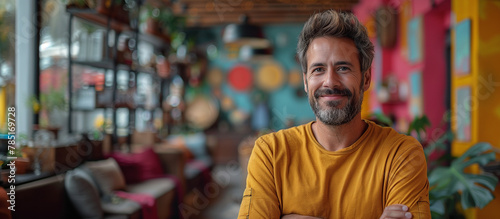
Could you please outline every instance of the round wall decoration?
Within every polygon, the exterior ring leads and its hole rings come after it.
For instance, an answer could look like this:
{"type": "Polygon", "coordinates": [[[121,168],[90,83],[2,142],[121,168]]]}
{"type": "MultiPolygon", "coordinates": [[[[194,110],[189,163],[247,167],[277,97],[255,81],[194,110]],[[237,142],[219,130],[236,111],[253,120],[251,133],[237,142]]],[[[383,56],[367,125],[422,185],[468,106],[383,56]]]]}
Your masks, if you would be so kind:
{"type": "Polygon", "coordinates": [[[264,63],[260,68],[257,74],[257,77],[256,82],[258,87],[265,91],[271,92],[281,87],[282,86],[285,79],[284,73],[282,68],[278,63],[270,62],[268,63],[264,63]]]}
{"type": "Polygon", "coordinates": [[[239,91],[248,91],[252,87],[252,83],[253,79],[252,72],[250,68],[246,66],[242,65],[236,65],[229,71],[228,76],[228,82],[234,90],[239,91]]]}
{"type": "Polygon", "coordinates": [[[208,73],[207,78],[208,83],[213,87],[218,87],[223,83],[224,79],[223,73],[220,69],[216,68],[212,68],[208,73]]]}
{"type": "Polygon", "coordinates": [[[212,98],[206,97],[202,95],[199,95],[192,100],[188,105],[185,113],[185,117],[188,123],[196,127],[201,129],[205,129],[211,126],[217,119],[219,114],[219,110],[217,102],[212,98]]]}
{"type": "Polygon", "coordinates": [[[288,76],[288,82],[290,86],[295,87],[301,87],[303,83],[303,79],[301,71],[297,69],[291,69],[288,76]]]}

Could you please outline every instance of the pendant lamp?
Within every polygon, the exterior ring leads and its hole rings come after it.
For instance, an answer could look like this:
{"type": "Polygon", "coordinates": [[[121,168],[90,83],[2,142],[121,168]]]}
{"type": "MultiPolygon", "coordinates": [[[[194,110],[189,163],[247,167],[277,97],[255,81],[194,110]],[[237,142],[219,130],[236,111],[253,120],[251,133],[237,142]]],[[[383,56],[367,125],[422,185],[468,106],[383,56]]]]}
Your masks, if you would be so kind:
{"type": "Polygon", "coordinates": [[[243,14],[240,18],[240,24],[230,24],[226,26],[223,32],[223,42],[228,46],[235,46],[239,47],[244,46],[249,46],[255,48],[266,48],[270,47],[270,42],[264,37],[263,32],[260,26],[253,25],[249,24],[249,17],[243,14]]]}

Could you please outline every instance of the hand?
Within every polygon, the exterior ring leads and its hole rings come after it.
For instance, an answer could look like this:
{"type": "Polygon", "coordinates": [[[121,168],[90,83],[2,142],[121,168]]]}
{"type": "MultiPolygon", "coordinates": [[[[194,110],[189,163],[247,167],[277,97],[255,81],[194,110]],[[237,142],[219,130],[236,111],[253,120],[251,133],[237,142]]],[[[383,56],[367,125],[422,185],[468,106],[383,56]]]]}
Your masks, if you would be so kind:
{"type": "Polygon", "coordinates": [[[404,205],[400,204],[393,204],[395,205],[391,205],[385,208],[383,213],[380,219],[387,219],[391,218],[398,219],[405,219],[412,218],[412,214],[410,212],[406,212],[408,211],[408,207],[404,205]]]}
{"type": "Polygon", "coordinates": [[[295,214],[290,214],[288,215],[284,215],[280,218],[283,219],[323,219],[321,218],[309,216],[306,216],[295,214]]]}

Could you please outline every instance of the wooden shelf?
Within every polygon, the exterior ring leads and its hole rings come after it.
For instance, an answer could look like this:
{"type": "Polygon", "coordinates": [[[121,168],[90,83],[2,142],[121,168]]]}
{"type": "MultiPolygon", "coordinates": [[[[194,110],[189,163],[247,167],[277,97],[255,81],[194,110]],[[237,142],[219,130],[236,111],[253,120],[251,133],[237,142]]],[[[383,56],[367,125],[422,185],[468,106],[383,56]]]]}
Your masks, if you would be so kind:
{"type": "MultiPolygon", "coordinates": [[[[138,32],[138,38],[139,42],[146,42],[151,44],[155,47],[161,48],[164,49],[168,49],[170,46],[171,39],[169,36],[165,35],[157,35],[148,33],[144,33],[138,32]]],[[[136,34],[133,30],[128,30],[123,32],[123,33],[132,37],[136,34]]]]}
{"type": "Polygon", "coordinates": [[[109,20],[110,28],[119,32],[130,31],[134,31],[134,29],[130,27],[131,26],[127,23],[122,21],[120,21],[114,18],[109,15],[103,14],[98,13],[96,10],[92,9],[69,8],[68,8],[67,7],[67,12],[78,18],[88,21],[92,23],[97,24],[104,27],[107,27],[109,20]]]}
{"type": "Polygon", "coordinates": [[[112,69],[113,69],[113,62],[111,61],[88,61],[72,60],[73,64],[81,65],[86,66],[94,67],[95,68],[112,69]]]}
{"type": "MultiPolygon", "coordinates": [[[[101,61],[88,61],[72,60],[72,63],[75,64],[79,65],[88,66],[96,68],[109,69],[113,69],[114,64],[113,63],[113,62],[109,60],[101,61]]],[[[120,64],[120,62],[117,66],[117,69],[120,70],[124,70],[128,71],[131,70],[132,67],[130,65],[124,64],[120,64]]]]}

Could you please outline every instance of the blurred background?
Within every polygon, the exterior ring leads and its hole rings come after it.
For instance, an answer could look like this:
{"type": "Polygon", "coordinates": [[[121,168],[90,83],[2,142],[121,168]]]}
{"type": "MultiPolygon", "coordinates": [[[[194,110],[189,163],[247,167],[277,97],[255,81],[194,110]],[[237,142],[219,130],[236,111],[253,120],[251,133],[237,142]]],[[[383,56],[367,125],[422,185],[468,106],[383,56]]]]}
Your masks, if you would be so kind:
{"type": "MultiPolygon", "coordinates": [[[[17,211],[12,214],[13,218],[65,218],[87,218],[86,212],[96,211],[101,217],[148,218],[140,213],[144,206],[135,204],[135,210],[130,212],[107,206],[82,204],[74,194],[86,189],[65,186],[82,166],[100,172],[111,158],[118,175],[109,178],[116,186],[112,190],[141,194],[128,186],[139,184],[152,188],[148,181],[158,177],[133,178],[153,169],[173,177],[169,182],[153,183],[172,186],[148,193],[169,212],[157,211],[161,218],[236,218],[246,177],[246,164],[256,138],[263,134],[306,123],[315,119],[303,87],[302,71],[296,57],[297,40],[304,23],[313,13],[331,9],[350,11],[364,24],[375,47],[371,87],[364,95],[362,117],[417,138],[423,146],[427,157],[433,218],[494,218],[500,215],[498,178],[500,174],[500,140],[496,124],[500,123],[500,67],[497,62],[500,52],[500,1],[490,0],[265,0],[213,0],[43,0],[37,1],[5,0],[0,2],[0,130],[3,185],[8,193],[9,161],[17,156],[17,211]],[[45,209],[33,198],[37,194],[53,194],[45,209]],[[131,164],[140,165],[139,170],[133,169],[131,164]],[[153,158],[144,155],[153,150],[153,158]],[[68,207],[53,210],[56,205],[68,207]],[[142,161],[153,159],[148,165],[142,161]]],[[[95,200],[107,200],[101,190],[95,200]]]]}

